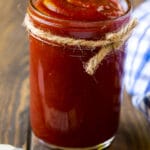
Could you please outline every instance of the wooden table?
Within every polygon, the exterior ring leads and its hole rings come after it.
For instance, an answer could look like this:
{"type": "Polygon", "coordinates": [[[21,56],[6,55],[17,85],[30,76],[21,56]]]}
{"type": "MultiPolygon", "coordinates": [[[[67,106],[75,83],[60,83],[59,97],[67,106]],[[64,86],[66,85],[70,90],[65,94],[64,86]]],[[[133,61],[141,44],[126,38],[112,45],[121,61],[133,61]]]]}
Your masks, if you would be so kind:
{"type": "MultiPolygon", "coordinates": [[[[29,73],[29,58],[28,47],[27,34],[24,27],[22,25],[23,20],[26,8],[27,0],[10,0],[6,1],[2,0],[0,2],[0,17],[1,21],[0,26],[0,32],[1,36],[0,45],[0,143],[5,143],[14,145],[20,147],[26,142],[28,130],[28,120],[29,98],[29,81],[28,77],[29,73]]],[[[116,138],[109,149],[110,150],[150,150],[150,126],[141,113],[136,110],[133,107],[130,102],[130,97],[125,94],[121,113],[120,126],[116,136],[116,138]]],[[[139,2],[137,0],[136,4],[139,2]]]]}

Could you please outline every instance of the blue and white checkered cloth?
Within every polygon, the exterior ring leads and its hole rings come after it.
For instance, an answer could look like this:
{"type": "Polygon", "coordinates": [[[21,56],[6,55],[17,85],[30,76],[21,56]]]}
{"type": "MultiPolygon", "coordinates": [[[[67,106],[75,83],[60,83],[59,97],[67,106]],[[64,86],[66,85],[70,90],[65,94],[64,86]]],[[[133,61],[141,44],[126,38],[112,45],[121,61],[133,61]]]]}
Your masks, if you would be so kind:
{"type": "Polygon", "coordinates": [[[132,16],[138,18],[139,22],[138,26],[135,28],[131,37],[128,41],[126,53],[125,68],[124,83],[127,91],[132,97],[132,102],[134,106],[144,113],[144,114],[149,121],[150,121],[150,1],[145,1],[145,2],[135,9],[132,16]]]}

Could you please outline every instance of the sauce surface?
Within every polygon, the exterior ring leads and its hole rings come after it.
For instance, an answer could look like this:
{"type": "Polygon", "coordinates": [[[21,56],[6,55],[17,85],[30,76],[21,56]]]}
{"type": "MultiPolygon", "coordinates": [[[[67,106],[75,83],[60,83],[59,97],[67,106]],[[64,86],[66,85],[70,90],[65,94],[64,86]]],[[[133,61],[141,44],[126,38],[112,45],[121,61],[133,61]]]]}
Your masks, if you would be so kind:
{"type": "Polygon", "coordinates": [[[124,11],[120,4],[118,0],[38,0],[36,3],[36,7],[42,12],[43,12],[47,15],[54,15],[61,18],[74,20],[89,21],[98,21],[102,20],[113,19],[120,16],[124,14],[124,11]]]}

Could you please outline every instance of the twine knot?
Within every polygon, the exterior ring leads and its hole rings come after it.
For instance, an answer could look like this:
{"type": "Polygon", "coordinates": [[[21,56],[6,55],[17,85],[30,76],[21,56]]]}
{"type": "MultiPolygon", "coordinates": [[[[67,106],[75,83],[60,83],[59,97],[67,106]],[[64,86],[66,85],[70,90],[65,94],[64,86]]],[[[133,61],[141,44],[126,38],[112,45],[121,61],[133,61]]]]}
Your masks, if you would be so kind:
{"type": "Polygon", "coordinates": [[[76,39],[68,37],[64,37],[52,34],[53,33],[47,32],[34,26],[27,13],[24,20],[24,24],[29,32],[31,32],[34,36],[39,37],[43,39],[51,41],[61,45],[76,46],[78,46],[77,45],[86,47],[91,48],[101,47],[99,51],[84,64],[83,66],[85,70],[89,75],[93,75],[99,66],[101,62],[111,51],[115,50],[119,50],[119,49],[129,37],[131,35],[132,31],[136,26],[138,21],[137,20],[136,18],[132,19],[124,26],[118,31],[117,32],[109,33],[106,34],[105,39],[101,40],[94,41],[92,40],[76,39]]]}

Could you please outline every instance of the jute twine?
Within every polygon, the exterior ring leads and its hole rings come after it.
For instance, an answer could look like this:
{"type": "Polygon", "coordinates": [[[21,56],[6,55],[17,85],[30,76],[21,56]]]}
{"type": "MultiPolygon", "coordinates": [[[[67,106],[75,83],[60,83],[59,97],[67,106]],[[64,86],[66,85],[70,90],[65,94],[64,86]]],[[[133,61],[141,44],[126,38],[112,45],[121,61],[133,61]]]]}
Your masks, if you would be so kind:
{"type": "Polygon", "coordinates": [[[31,32],[33,35],[49,41],[54,42],[61,45],[68,46],[82,46],[90,48],[88,49],[92,48],[101,47],[99,51],[85,63],[83,67],[84,67],[85,71],[90,75],[93,75],[99,66],[99,65],[105,57],[107,55],[112,51],[115,50],[119,50],[119,49],[129,37],[131,35],[132,31],[135,27],[137,24],[137,20],[136,18],[132,19],[123,27],[117,32],[109,33],[106,34],[105,39],[101,40],[94,41],[92,40],[76,39],[68,37],[64,37],[52,34],[34,26],[34,25],[27,14],[25,17],[24,24],[29,32],[31,32]]]}

